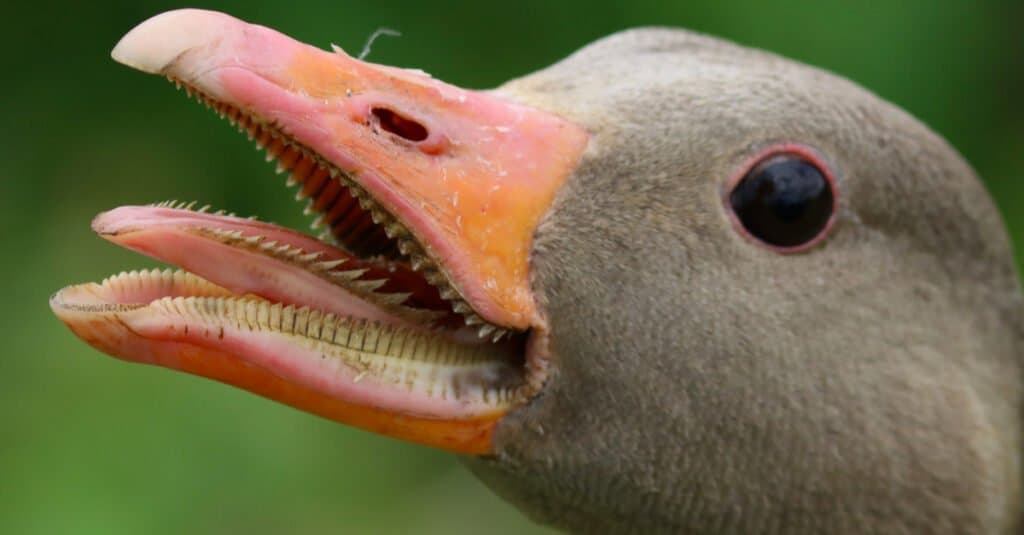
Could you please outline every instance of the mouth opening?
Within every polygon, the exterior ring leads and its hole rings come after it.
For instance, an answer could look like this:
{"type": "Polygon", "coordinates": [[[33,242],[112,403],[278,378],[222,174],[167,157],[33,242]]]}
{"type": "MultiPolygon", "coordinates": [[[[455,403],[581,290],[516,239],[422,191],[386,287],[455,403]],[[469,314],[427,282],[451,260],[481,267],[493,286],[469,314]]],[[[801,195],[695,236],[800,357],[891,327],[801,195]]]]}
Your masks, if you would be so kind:
{"type": "MultiPolygon", "coordinates": [[[[459,295],[437,264],[428,256],[412,234],[400,221],[381,206],[348,174],[312,150],[296,142],[279,126],[210,97],[199,90],[170,76],[169,81],[228,121],[266,153],[266,161],[276,163],[276,173],[287,174],[286,185],[296,188],[295,200],[306,202],[302,213],[313,218],[311,226],[320,241],[339,248],[361,262],[367,269],[379,268],[393,273],[399,264],[415,274],[394,280],[383,276],[385,288],[393,293],[407,292],[416,299],[406,305],[445,313],[443,322],[448,328],[462,326],[474,330],[480,339],[497,343],[504,338],[516,338],[523,344],[526,333],[504,328],[486,321],[459,295]]],[[[382,129],[410,141],[421,141],[429,137],[426,128],[418,122],[390,109],[375,107],[370,112],[382,129]]],[[[194,204],[165,203],[164,206],[180,209],[192,209],[194,204]]]]}
{"type": "MultiPolygon", "coordinates": [[[[51,307],[77,335],[99,349],[120,358],[165,366],[217,379],[336,420],[394,436],[466,452],[485,452],[489,444],[486,438],[465,438],[465,433],[489,434],[494,420],[513,405],[530,398],[543,380],[540,369],[525,363],[529,331],[514,331],[484,321],[459,294],[401,221],[385,210],[349,175],[313,151],[294,141],[281,127],[213,98],[171,77],[167,78],[245,133],[287,177],[319,237],[191,204],[169,202],[142,207],[122,207],[98,216],[93,225],[99,234],[121,245],[183,269],[126,272],[97,283],[66,287],[51,298],[51,307]],[[458,420],[459,427],[439,427],[458,420]]],[[[379,107],[371,113],[383,129],[414,143],[429,134],[419,122],[379,107]]]]}

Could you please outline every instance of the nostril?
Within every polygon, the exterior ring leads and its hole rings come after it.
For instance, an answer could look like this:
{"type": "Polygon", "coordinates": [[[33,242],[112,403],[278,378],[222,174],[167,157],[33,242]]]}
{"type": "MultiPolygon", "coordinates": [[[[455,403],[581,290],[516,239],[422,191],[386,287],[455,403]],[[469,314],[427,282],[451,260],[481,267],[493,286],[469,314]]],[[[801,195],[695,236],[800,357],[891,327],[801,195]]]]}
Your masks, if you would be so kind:
{"type": "Polygon", "coordinates": [[[389,132],[412,142],[417,142],[425,140],[428,136],[428,130],[420,123],[412,119],[406,117],[390,109],[376,107],[371,110],[372,115],[376,118],[383,129],[389,132]]]}

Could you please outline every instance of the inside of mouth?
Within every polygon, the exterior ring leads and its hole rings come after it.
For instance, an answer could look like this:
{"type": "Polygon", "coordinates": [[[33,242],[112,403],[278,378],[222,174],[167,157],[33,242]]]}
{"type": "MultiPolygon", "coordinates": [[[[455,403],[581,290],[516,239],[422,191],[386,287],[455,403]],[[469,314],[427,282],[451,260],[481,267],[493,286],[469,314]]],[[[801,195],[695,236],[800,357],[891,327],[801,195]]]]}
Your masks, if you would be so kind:
{"type": "MultiPolygon", "coordinates": [[[[77,335],[102,351],[124,359],[168,367],[225,382],[336,420],[399,437],[436,444],[440,435],[459,443],[458,433],[472,433],[484,452],[487,424],[509,407],[535,394],[545,371],[527,361],[529,332],[511,332],[480,319],[449,281],[441,266],[426,253],[407,228],[344,172],[314,152],[290,140],[281,129],[187,88],[189,92],[248,134],[287,177],[321,234],[318,238],[272,224],[181,203],[119,207],[95,218],[92,228],[113,242],[182,269],[126,272],[99,282],[66,287],[51,298],[51,308],[77,335]],[[442,427],[452,420],[481,419],[481,427],[442,427]],[[429,438],[407,419],[431,420],[429,438]]],[[[401,118],[388,116],[379,119],[415,138],[421,134],[401,118]]]]}
{"type": "MultiPolygon", "coordinates": [[[[462,346],[457,352],[483,347],[497,369],[515,368],[522,381],[528,333],[513,333],[483,321],[451,286],[439,266],[427,256],[408,230],[342,171],[312,151],[290,140],[280,129],[184,86],[187,91],[228,120],[267,152],[267,161],[277,161],[278,173],[288,173],[288,184],[296,188],[296,199],[306,201],[306,214],[314,216],[313,229],[323,229],[317,238],[287,228],[187,203],[168,202],[147,206],[123,206],[102,214],[93,221],[94,230],[115,243],[182,269],[174,274],[138,271],[109,278],[102,283],[70,287],[56,294],[53,303],[57,309],[98,315],[89,322],[111,312],[153,310],[154,306],[169,299],[210,299],[251,300],[273,306],[306,310],[344,322],[367,321],[377,332],[407,331],[430,340],[430,347],[462,346]]],[[[121,349],[108,347],[103,350],[116,355],[121,349]]]]}
{"type": "MultiPolygon", "coordinates": [[[[430,258],[404,225],[380,206],[370,195],[344,172],[312,151],[294,142],[274,124],[265,122],[230,105],[216,100],[177,80],[169,80],[226,119],[266,152],[266,160],[277,162],[277,173],[288,175],[287,184],[296,188],[295,199],[306,203],[303,213],[313,217],[312,229],[319,232],[317,239],[342,250],[366,264],[392,270],[394,265],[400,264],[415,273],[415,278],[384,277],[385,285],[382,291],[411,293],[411,299],[404,305],[444,312],[438,323],[450,329],[472,330],[479,339],[495,342],[511,337],[526,338],[523,333],[515,333],[487,322],[475,313],[450,282],[438,264],[430,258]],[[417,289],[421,286],[430,286],[431,292],[412,291],[411,284],[417,289]]],[[[407,130],[413,128],[392,114],[387,116],[388,124],[398,124],[407,130]]]]}

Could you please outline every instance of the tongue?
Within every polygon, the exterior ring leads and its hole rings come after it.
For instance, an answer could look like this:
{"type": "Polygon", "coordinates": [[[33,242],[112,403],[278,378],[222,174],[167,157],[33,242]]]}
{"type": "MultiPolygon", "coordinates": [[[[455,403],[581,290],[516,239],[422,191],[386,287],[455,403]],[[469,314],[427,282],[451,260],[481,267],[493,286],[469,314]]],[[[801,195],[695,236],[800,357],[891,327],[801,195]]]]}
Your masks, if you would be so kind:
{"type": "Polygon", "coordinates": [[[309,307],[343,316],[357,317],[403,326],[422,325],[443,317],[444,304],[433,287],[403,264],[384,260],[368,262],[321,241],[290,229],[249,219],[160,206],[125,206],[97,215],[92,224],[94,231],[114,243],[164,262],[176,265],[240,295],[253,294],[275,302],[309,307]]]}

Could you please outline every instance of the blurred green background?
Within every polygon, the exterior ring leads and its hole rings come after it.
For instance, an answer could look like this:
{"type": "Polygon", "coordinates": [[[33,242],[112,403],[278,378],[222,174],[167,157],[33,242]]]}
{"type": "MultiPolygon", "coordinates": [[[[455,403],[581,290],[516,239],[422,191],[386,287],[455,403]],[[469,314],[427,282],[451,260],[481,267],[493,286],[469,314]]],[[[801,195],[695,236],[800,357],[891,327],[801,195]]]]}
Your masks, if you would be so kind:
{"type": "MultiPolygon", "coordinates": [[[[0,362],[0,533],[472,533],[541,533],[473,480],[452,456],[352,430],[214,383],[109,359],[74,339],[51,315],[46,304],[49,294],[66,283],[98,279],[122,269],[154,264],[92,236],[88,223],[96,212],[122,204],[189,198],[305,228],[300,210],[248,142],[158,79],[135,72],[109,61],[109,50],[123,33],[148,16],[180,5],[164,2],[90,4],[69,2],[22,3],[5,7],[0,142],[0,235],[2,300],[0,332],[6,353],[0,362]]],[[[787,55],[848,76],[915,114],[953,142],[981,172],[1010,225],[1020,251],[1024,232],[1024,112],[1024,43],[1019,26],[1024,20],[1022,1],[786,2],[598,2],[593,0],[488,2],[478,0],[418,2],[333,0],[317,2],[207,2],[202,5],[278,29],[318,47],[336,43],[357,54],[372,30],[384,26],[401,30],[404,37],[379,39],[369,59],[376,62],[419,67],[446,81],[469,87],[488,87],[546,65],[594,39],[624,27],[653,24],[689,27],[787,55]]]]}

